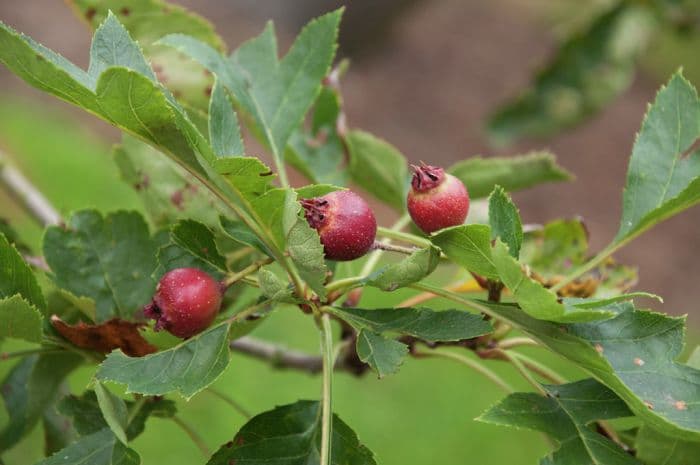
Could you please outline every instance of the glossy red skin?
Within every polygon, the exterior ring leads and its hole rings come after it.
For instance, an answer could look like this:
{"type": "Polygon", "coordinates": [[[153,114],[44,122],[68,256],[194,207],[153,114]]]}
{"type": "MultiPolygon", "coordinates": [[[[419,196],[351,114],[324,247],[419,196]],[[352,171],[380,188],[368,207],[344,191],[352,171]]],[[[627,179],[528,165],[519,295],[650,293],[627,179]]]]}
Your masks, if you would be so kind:
{"type": "Polygon", "coordinates": [[[349,190],[331,192],[324,196],[307,200],[303,203],[313,202],[317,204],[326,201],[325,205],[317,206],[316,217],[311,217],[308,205],[304,205],[310,225],[319,232],[320,240],[324,247],[324,252],[327,259],[338,261],[347,261],[356,259],[366,254],[372,247],[375,241],[377,226],[376,219],[370,207],[360,196],[349,190]]]}
{"type": "Polygon", "coordinates": [[[144,309],[144,314],[149,318],[156,319],[155,330],[164,329],[176,336],[182,338],[192,337],[209,327],[214,320],[220,309],[223,296],[223,289],[220,283],[205,272],[195,268],[179,268],[166,273],[159,282],[152,303],[144,309]]]}
{"type": "Polygon", "coordinates": [[[449,227],[463,224],[468,214],[470,202],[467,190],[462,182],[452,175],[445,173],[441,183],[435,187],[422,191],[412,188],[407,197],[407,209],[415,224],[423,231],[428,234],[449,227]]]}

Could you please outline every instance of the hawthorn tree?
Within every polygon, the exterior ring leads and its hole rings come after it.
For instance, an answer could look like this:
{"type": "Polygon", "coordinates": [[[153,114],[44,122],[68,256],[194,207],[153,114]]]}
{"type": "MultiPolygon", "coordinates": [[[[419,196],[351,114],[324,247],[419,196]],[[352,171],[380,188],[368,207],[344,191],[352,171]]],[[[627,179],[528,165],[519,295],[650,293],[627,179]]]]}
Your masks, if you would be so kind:
{"type": "Polygon", "coordinates": [[[334,371],[383,377],[396,373],[405,357],[453,359],[492,381],[507,394],[477,420],[539,431],[551,439],[552,451],[541,464],[603,464],[690,465],[700,453],[700,375],[697,351],[686,364],[679,360],[684,340],[684,319],[636,308],[635,301],[653,302],[657,295],[631,291],[635,272],[611,259],[612,254],[649,228],[700,201],[700,102],[693,86],[677,72],[659,92],[648,111],[634,145],[623,195],[623,211],[617,236],[601,251],[590,257],[582,222],[558,219],[543,226],[524,225],[508,192],[570,177],[545,151],[511,158],[469,158],[450,167],[415,166],[412,178],[405,158],[387,142],[345,123],[339,84],[347,64],[333,64],[342,9],[311,20],[280,60],[273,25],[229,54],[208,23],[178,7],[154,0],[134,2],[73,0],[72,5],[95,29],[87,72],[6,25],[0,24],[0,61],[29,84],[73,104],[119,128],[125,135],[113,154],[124,179],[138,190],[148,213],[80,211],[63,220],[14,167],[2,167],[2,180],[46,227],[40,256],[27,249],[9,226],[3,223],[0,245],[0,337],[26,340],[36,348],[3,354],[15,362],[1,389],[10,422],[0,430],[0,452],[11,448],[41,420],[45,426],[49,456],[40,464],[139,464],[140,458],[130,445],[151,416],[177,419],[173,396],[189,399],[208,388],[227,367],[233,350],[283,366],[320,374],[320,400],[298,402],[255,415],[209,458],[207,464],[375,464],[377,460],[333,410],[332,385],[334,371]],[[249,334],[281,312],[303,311],[319,331],[320,355],[289,351],[249,334]],[[537,344],[563,358],[589,376],[573,382],[518,349],[537,344]],[[414,293],[397,307],[365,308],[362,291],[371,287],[389,293],[405,287],[414,293]],[[369,204],[347,185],[355,186],[398,212],[398,222],[379,227],[369,204]],[[81,395],[65,395],[63,381],[78,367],[93,366],[93,380],[81,395]],[[245,151],[239,120],[271,152],[271,168],[245,151]],[[518,393],[490,367],[498,362],[508,362],[533,388],[518,393]],[[77,439],[68,441],[46,414],[56,408],[77,439]],[[305,175],[310,184],[299,187],[289,185],[288,165],[305,175]],[[179,338],[162,338],[151,329],[164,329],[179,338]],[[452,304],[448,310],[430,308],[438,300],[452,304]]]}

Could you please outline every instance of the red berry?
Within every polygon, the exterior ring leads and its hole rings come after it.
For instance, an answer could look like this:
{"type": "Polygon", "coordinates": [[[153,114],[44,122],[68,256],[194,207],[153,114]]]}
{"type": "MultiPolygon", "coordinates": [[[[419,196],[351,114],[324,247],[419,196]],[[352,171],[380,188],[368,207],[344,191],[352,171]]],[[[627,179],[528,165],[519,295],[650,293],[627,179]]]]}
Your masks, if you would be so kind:
{"type": "Polygon", "coordinates": [[[310,226],[317,230],[324,248],[326,258],[331,260],[344,261],[353,260],[366,254],[372,247],[375,241],[377,226],[375,217],[369,206],[360,196],[349,190],[331,192],[325,196],[308,199],[302,199],[301,203],[305,210],[305,216],[310,226]]]}
{"type": "Polygon", "coordinates": [[[414,172],[411,184],[412,188],[407,197],[407,206],[409,214],[417,226],[427,234],[444,228],[463,224],[469,211],[469,197],[466,187],[458,178],[444,172],[442,168],[423,164],[419,166],[412,165],[414,172]]]}
{"type": "Polygon", "coordinates": [[[223,296],[223,288],[221,284],[205,272],[195,268],[179,268],[166,273],[159,282],[151,304],[147,305],[144,309],[145,317],[156,320],[155,330],[164,329],[176,336],[183,338],[187,338],[201,332],[211,325],[220,309],[223,296]]]}

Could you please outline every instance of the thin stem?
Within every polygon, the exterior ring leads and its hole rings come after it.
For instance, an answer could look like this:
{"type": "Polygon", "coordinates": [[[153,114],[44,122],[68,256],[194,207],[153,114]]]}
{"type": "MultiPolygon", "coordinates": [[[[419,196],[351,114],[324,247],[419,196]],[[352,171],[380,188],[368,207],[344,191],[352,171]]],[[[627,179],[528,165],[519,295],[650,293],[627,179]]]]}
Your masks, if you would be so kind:
{"type": "Polygon", "coordinates": [[[514,392],[513,387],[492,370],[478,361],[452,351],[446,351],[434,350],[429,352],[416,352],[412,355],[420,357],[440,357],[452,360],[467,366],[485,377],[508,393],[514,392]]]}
{"type": "Polygon", "coordinates": [[[551,291],[555,293],[557,292],[583,274],[594,268],[606,259],[630,240],[629,239],[616,243],[612,243],[609,245],[590,260],[575,269],[555,285],[550,288],[551,291]]]}
{"type": "Polygon", "coordinates": [[[272,262],[272,258],[266,258],[257,261],[246,267],[240,271],[226,277],[222,284],[227,288],[231,286],[231,285],[252,273],[256,272],[259,268],[263,266],[272,262]]]}
{"type": "Polygon", "coordinates": [[[221,392],[216,389],[209,387],[206,391],[223,401],[233,408],[237,412],[247,419],[250,419],[252,416],[247,410],[229,396],[221,392]]]}
{"type": "Polygon", "coordinates": [[[62,352],[66,350],[62,348],[52,348],[41,347],[37,348],[17,351],[13,352],[6,352],[0,353],[0,361],[7,360],[14,358],[29,356],[37,354],[42,354],[62,352]]]}
{"type": "Polygon", "coordinates": [[[539,392],[543,395],[546,395],[546,391],[542,387],[533,377],[523,363],[518,357],[513,354],[509,352],[496,349],[502,357],[512,363],[517,370],[526,380],[530,384],[539,392]]]}
{"type": "MultiPolygon", "coordinates": [[[[483,290],[475,280],[471,279],[469,281],[455,284],[446,287],[446,290],[453,292],[466,293],[482,292],[483,290]]],[[[397,307],[411,307],[425,302],[438,297],[440,297],[431,292],[425,292],[418,294],[411,297],[398,304],[397,307]]]]}
{"type": "Polygon", "coordinates": [[[442,297],[464,305],[474,310],[485,314],[495,318],[502,318],[491,310],[491,309],[475,301],[463,297],[450,291],[420,282],[411,284],[409,287],[434,294],[440,297],[442,297]]]}
{"type": "Polygon", "coordinates": [[[270,304],[270,300],[266,300],[261,302],[239,312],[230,317],[225,321],[228,323],[232,323],[237,321],[244,320],[255,313],[260,309],[270,304]]]}
{"type": "Polygon", "coordinates": [[[60,224],[61,220],[61,216],[46,197],[18,170],[7,163],[2,153],[0,153],[0,183],[4,184],[8,191],[21,205],[30,216],[38,222],[43,227],[60,224]]]}
{"type": "Polygon", "coordinates": [[[537,346],[541,345],[534,340],[528,337],[514,337],[502,340],[498,344],[499,348],[506,350],[522,346],[537,346]]]}
{"type": "Polygon", "coordinates": [[[396,240],[403,242],[409,243],[415,245],[419,247],[426,247],[431,245],[431,242],[429,240],[410,233],[401,232],[392,228],[378,227],[377,231],[377,235],[383,237],[396,240]]]}
{"type": "Polygon", "coordinates": [[[211,457],[211,453],[208,447],[201,436],[189,425],[185,422],[178,416],[176,415],[172,417],[173,420],[188,436],[199,449],[207,460],[211,457]]]}
{"type": "Polygon", "coordinates": [[[364,280],[364,276],[355,276],[346,278],[334,281],[330,283],[325,287],[328,293],[342,289],[345,290],[355,287],[359,284],[364,280]]]}
{"type": "Polygon", "coordinates": [[[322,417],[322,431],[320,461],[320,465],[331,465],[332,422],[332,378],[334,366],[332,333],[329,315],[324,312],[320,317],[321,339],[321,349],[323,361],[322,417]]]}
{"type": "MultiPolygon", "coordinates": [[[[379,261],[384,252],[380,250],[377,250],[372,253],[363,267],[360,273],[361,276],[366,276],[370,274],[379,261]]],[[[408,214],[405,214],[397,220],[390,228],[391,231],[399,231],[405,227],[410,223],[410,218],[408,214]]],[[[389,244],[389,240],[385,240],[381,242],[389,244]]]]}
{"type": "Polygon", "coordinates": [[[395,252],[410,255],[420,249],[414,248],[410,248],[399,246],[384,242],[378,242],[378,241],[373,244],[372,249],[377,250],[381,250],[395,252]]]}
{"type": "Polygon", "coordinates": [[[521,361],[523,365],[533,372],[541,376],[550,382],[557,384],[563,384],[568,383],[566,379],[550,368],[541,363],[536,360],[517,352],[507,352],[513,357],[521,361]]]}
{"type": "Polygon", "coordinates": [[[142,396],[138,396],[136,400],[129,409],[128,412],[127,422],[127,426],[131,424],[131,423],[135,418],[145,403],[148,397],[140,395],[142,396]]]}
{"type": "Polygon", "coordinates": [[[311,374],[316,374],[322,371],[323,365],[322,357],[295,350],[290,349],[284,346],[257,339],[249,336],[245,336],[234,340],[229,343],[231,350],[251,356],[262,360],[269,361],[273,367],[280,368],[287,368],[305,371],[311,374]]]}

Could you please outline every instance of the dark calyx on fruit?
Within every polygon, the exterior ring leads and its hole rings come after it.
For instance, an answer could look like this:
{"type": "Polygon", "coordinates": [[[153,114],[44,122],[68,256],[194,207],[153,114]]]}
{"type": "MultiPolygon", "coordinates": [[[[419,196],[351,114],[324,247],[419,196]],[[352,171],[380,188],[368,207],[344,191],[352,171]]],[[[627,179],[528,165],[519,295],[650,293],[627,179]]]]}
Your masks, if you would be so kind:
{"type": "Polygon", "coordinates": [[[305,216],[310,226],[318,231],[324,250],[325,257],[330,260],[343,261],[353,260],[366,254],[372,247],[375,241],[377,226],[376,220],[370,207],[361,197],[349,190],[331,192],[321,197],[300,200],[305,212],[305,216]]]}
{"type": "Polygon", "coordinates": [[[413,189],[419,192],[424,192],[436,187],[444,181],[445,173],[443,168],[427,165],[425,163],[421,163],[421,165],[410,165],[414,171],[414,174],[411,182],[413,189]]]}

